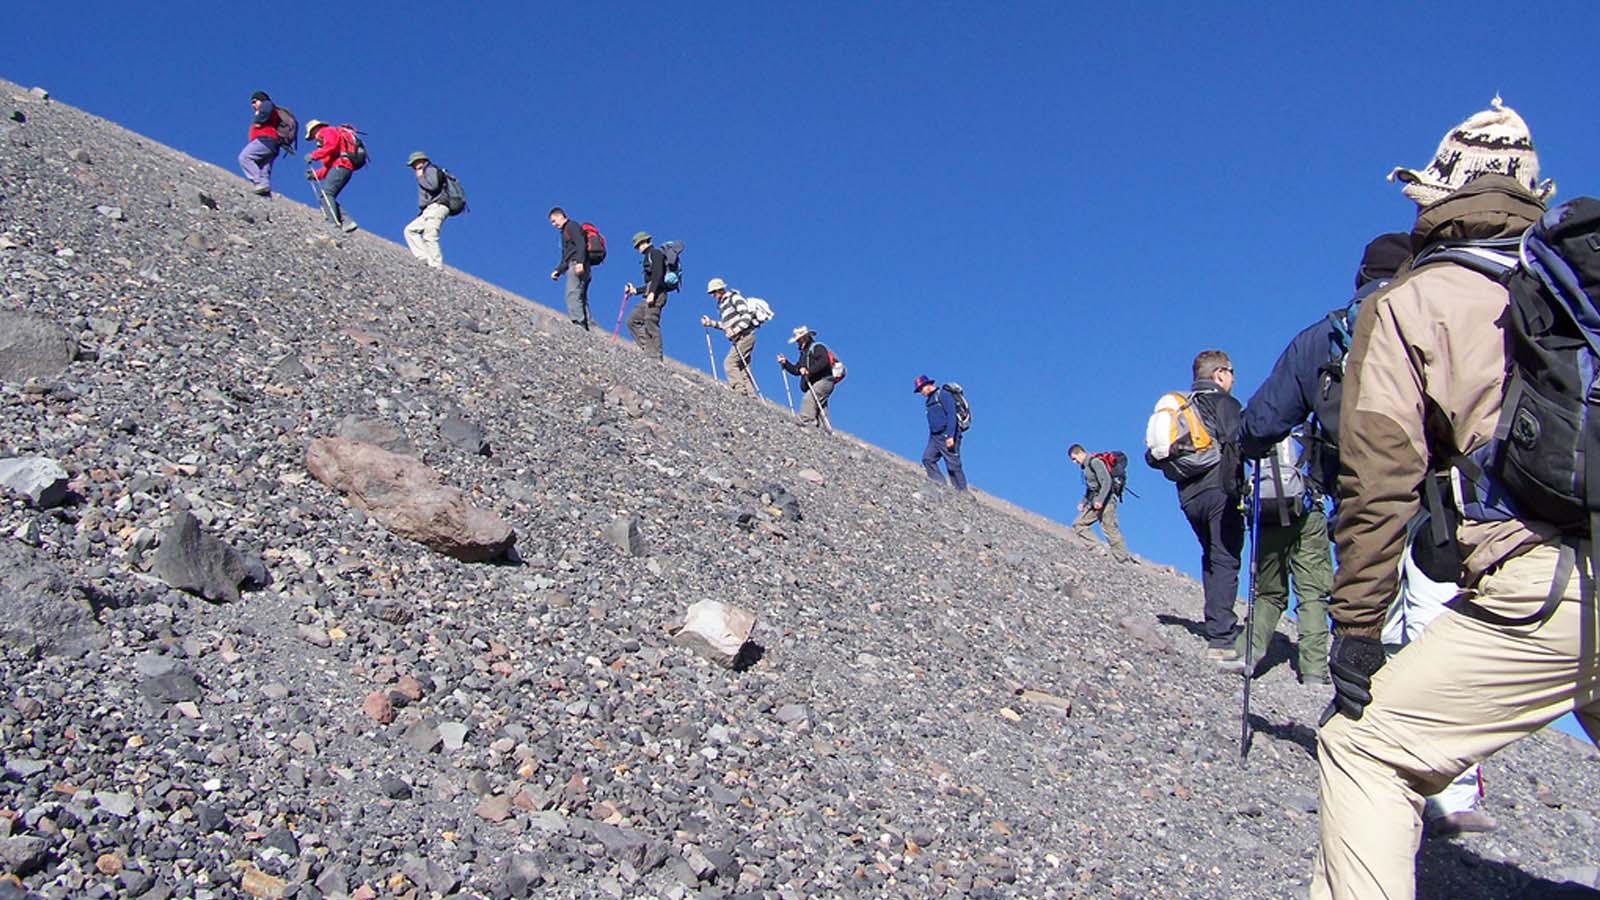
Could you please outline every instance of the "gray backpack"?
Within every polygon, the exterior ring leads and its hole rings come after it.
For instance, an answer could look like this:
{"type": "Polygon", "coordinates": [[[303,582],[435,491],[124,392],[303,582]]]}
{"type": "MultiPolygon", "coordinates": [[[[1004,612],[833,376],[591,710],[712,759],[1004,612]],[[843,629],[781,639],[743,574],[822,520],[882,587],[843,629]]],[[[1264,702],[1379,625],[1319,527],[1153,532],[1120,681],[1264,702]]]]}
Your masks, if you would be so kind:
{"type": "Polygon", "coordinates": [[[1291,434],[1274,446],[1271,454],[1256,462],[1260,469],[1259,491],[1260,513],[1262,521],[1269,522],[1275,520],[1282,525],[1288,525],[1292,519],[1306,510],[1307,487],[1301,465],[1303,453],[1296,435],[1291,434]]]}

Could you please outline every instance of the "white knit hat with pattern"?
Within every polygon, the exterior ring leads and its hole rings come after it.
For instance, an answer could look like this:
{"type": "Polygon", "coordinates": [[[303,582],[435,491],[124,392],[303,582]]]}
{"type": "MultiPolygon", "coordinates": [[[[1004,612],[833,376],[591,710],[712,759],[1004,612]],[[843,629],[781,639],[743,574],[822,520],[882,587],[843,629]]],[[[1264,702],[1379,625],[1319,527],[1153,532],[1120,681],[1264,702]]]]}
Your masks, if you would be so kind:
{"type": "Polygon", "coordinates": [[[1402,192],[1420,206],[1427,206],[1442,199],[1482,174],[1499,174],[1513,177],[1542,201],[1555,193],[1554,181],[1539,181],[1539,164],[1527,125],[1519,115],[1496,95],[1489,110],[1478,112],[1453,129],[1443,138],[1431,162],[1422,170],[1395,168],[1388,176],[1388,180],[1405,182],[1402,192]]]}

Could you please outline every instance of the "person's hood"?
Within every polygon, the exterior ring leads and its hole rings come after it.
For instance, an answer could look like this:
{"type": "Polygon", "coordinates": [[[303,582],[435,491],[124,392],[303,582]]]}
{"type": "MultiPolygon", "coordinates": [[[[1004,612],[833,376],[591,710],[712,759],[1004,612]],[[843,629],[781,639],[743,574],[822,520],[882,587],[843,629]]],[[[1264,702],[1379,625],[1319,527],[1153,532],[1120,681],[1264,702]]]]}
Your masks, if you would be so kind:
{"type": "Polygon", "coordinates": [[[1491,240],[1518,236],[1545,213],[1545,204],[1516,179],[1501,175],[1483,175],[1444,198],[1419,210],[1411,235],[1411,247],[1414,254],[1432,245],[1445,241],[1491,240]]]}

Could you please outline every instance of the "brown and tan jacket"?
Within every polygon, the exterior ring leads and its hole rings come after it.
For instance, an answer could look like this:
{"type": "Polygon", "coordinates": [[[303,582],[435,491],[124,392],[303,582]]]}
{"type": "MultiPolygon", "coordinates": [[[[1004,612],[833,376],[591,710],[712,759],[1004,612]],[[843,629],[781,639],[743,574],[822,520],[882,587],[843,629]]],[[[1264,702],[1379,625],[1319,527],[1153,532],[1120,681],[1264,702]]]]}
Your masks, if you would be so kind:
{"type": "MultiPolygon", "coordinates": [[[[1421,485],[1428,471],[1446,468],[1449,458],[1484,445],[1492,436],[1500,413],[1506,360],[1503,332],[1497,323],[1509,304],[1507,290],[1489,276],[1443,261],[1401,274],[1392,284],[1363,303],[1351,345],[1341,409],[1341,461],[1338,524],[1335,535],[1339,565],[1330,608],[1336,632],[1378,639],[1386,612],[1395,595],[1408,522],[1419,510],[1421,485]]],[[[1516,236],[1543,214],[1543,205],[1511,178],[1483,175],[1450,196],[1420,210],[1411,237],[1413,254],[1438,241],[1480,240],[1516,236]]],[[[1457,532],[1465,559],[1464,585],[1471,585],[1492,565],[1556,533],[1541,523],[1515,520],[1490,523],[1465,522],[1457,532]]]]}

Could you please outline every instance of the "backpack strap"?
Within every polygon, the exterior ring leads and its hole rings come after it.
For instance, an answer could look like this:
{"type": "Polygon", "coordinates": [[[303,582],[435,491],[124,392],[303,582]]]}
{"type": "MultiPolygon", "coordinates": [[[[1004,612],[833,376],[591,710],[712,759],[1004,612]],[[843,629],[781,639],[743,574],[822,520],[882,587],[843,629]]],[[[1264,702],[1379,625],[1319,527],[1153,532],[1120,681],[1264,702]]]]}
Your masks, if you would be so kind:
{"type": "Polygon", "coordinates": [[[1503,284],[1519,266],[1520,236],[1483,241],[1461,242],[1440,242],[1424,248],[1413,260],[1411,266],[1413,270],[1438,262],[1451,262],[1480,273],[1503,284]]]}
{"type": "Polygon", "coordinates": [[[1463,595],[1459,595],[1446,605],[1465,615],[1483,622],[1502,627],[1520,627],[1543,623],[1552,615],[1562,599],[1575,568],[1576,551],[1571,541],[1562,541],[1557,564],[1547,595],[1538,611],[1527,616],[1517,617],[1505,617],[1486,609],[1463,595]]]}

